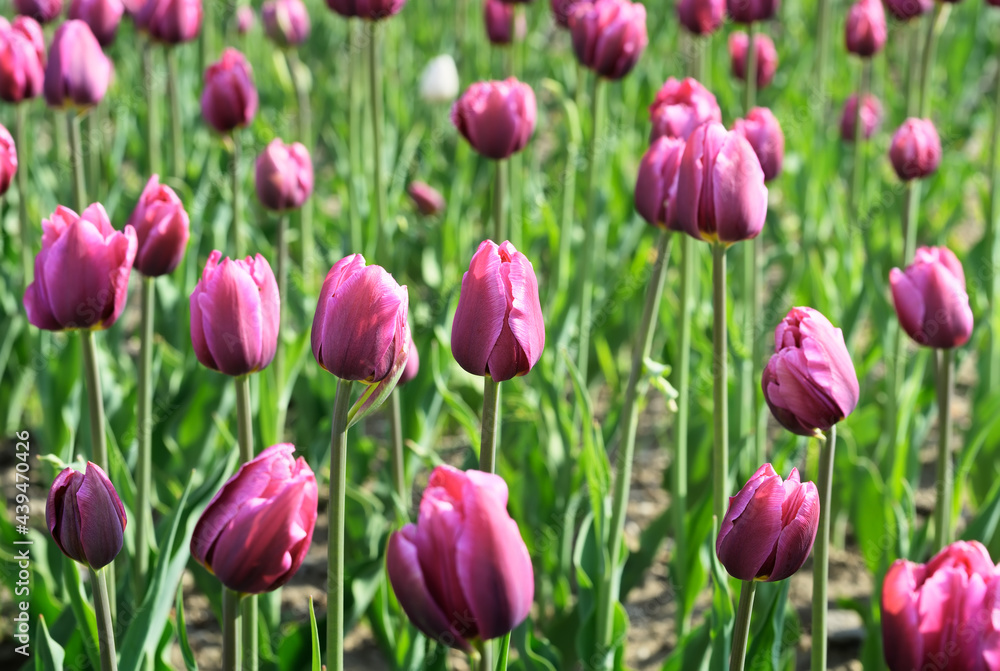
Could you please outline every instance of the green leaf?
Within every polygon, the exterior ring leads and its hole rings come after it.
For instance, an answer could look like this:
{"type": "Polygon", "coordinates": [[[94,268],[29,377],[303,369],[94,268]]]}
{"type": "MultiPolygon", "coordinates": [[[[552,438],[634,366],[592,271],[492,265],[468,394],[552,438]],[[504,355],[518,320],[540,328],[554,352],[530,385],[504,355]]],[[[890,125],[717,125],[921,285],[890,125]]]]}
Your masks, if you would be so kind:
{"type": "Polygon", "coordinates": [[[661,671],[708,671],[710,662],[711,622],[704,622],[685,636],[677,645],[661,667],[661,671]]]}
{"type": "Polygon", "coordinates": [[[311,638],[311,671],[321,671],[322,666],[321,661],[321,653],[319,635],[312,596],[309,596],[309,603],[310,626],[311,638]]]}
{"type": "Polygon", "coordinates": [[[180,585],[177,590],[177,594],[175,603],[176,617],[176,627],[178,634],[178,640],[185,666],[187,671],[198,671],[197,663],[190,646],[187,635],[183,602],[183,589],[180,585]]]}
{"type": "Polygon", "coordinates": [[[95,612],[82,587],[77,563],[69,558],[63,558],[63,576],[73,612],[82,635],[87,656],[94,670],[100,668],[97,626],[95,612]]]}
{"type": "Polygon", "coordinates": [[[50,637],[44,616],[39,616],[35,632],[35,639],[38,649],[35,658],[35,671],[62,671],[65,653],[62,647],[50,637]]]}
{"type": "Polygon", "coordinates": [[[752,669],[779,669],[782,649],[782,636],[785,626],[786,605],[790,586],[790,580],[782,580],[779,584],[765,583],[758,585],[756,597],[769,596],[765,614],[757,619],[762,623],[752,634],[751,642],[746,659],[746,667],[752,669]]]}
{"type": "Polygon", "coordinates": [[[557,671],[560,667],[560,661],[558,651],[545,640],[536,636],[532,626],[532,621],[530,616],[512,632],[511,640],[518,652],[518,658],[508,666],[513,671],[557,671]]]}

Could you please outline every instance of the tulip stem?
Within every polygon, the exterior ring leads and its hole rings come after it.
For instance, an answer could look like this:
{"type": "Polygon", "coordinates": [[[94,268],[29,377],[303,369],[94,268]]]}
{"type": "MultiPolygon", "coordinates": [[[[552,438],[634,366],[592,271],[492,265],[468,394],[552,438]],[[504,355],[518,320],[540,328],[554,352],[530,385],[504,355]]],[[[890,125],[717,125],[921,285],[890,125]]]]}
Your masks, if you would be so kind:
{"type": "Polygon", "coordinates": [[[816,77],[815,81],[821,128],[823,126],[823,120],[827,107],[826,82],[826,75],[828,59],[828,31],[831,0],[819,0],[817,16],[817,27],[816,31],[817,43],[816,77]]]}
{"type": "Polygon", "coordinates": [[[604,110],[604,83],[602,78],[595,75],[591,104],[591,117],[592,125],[589,152],[587,158],[587,208],[584,214],[584,237],[580,268],[581,288],[579,320],[579,345],[577,365],[584,385],[588,380],[589,348],[593,287],[595,226],[597,217],[597,197],[596,170],[604,110]]]}
{"type": "Polygon", "coordinates": [[[937,461],[937,497],[935,509],[935,551],[939,551],[952,542],[952,529],[951,512],[953,493],[953,467],[950,451],[953,422],[951,414],[951,405],[954,389],[954,366],[952,349],[941,349],[938,353],[937,389],[938,397],[938,433],[939,439],[937,461]]]}
{"type": "Polygon", "coordinates": [[[495,162],[495,175],[493,199],[494,240],[498,245],[506,240],[506,229],[504,217],[504,207],[505,185],[504,173],[506,165],[504,160],[499,160],[495,162]]]}
{"type": "Polygon", "coordinates": [[[157,93],[154,89],[155,74],[154,55],[154,44],[151,39],[146,41],[143,51],[143,61],[145,76],[145,85],[147,108],[147,135],[148,169],[150,175],[160,174],[160,154],[161,136],[158,99],[157,93]]]}
{"type": "MultiPolygon", "coordinates": [[[[686,519],[688,480],[687,475],[688,425],[690,402],[690,359],[692,318],[695,301],[695,287],[697,276],[695,272],[695,239],[688,235],[681,234],[681,279],[679,359],[676,370],[676,384],[678,392],[678,406],[675,424],[675,452],[672,467],[672,478],[671,505],[673,516],[674,544],[674,582],[682,590],[686,584],[686,519]]],[[[687,632],[690,624],[690,613],[679,605],[677,609],[677,628],[680,636],[687,632]]]]}
{"type": "Polygon", "coordinates": [[[184,147],[183,126],[183,120],[180,103],[179,84],[179,76],[174,47],[168,47],[165,51],[165,58],[168,70],[167,83],[167,92],[171,113],[171,141],[173,152],[173,170],[174,176],[182,180],[186,179],[186,163],[184,147]]]}
{"type": "Polygon", "coordinates": [[[556,296],[564,296],[570,273],[570,261],[575,194],[577,165],[582,134],[580,127],[579,111],[573,100],[566,96],[563,102],[566,116],[569,140],[568,139],[566,162],[563,174],[563,190],[557,270],[556,296]]]}
{"type": "Polygon", "coordinates": [[[386,208],[385,195],[382,184],[382,102],[381,98],[382,90],[382,79],[379,64],[379,22],[371,22],[370,27],[370,33],[368,43],[369,69],[369,88],[373,137],[374,178],[373,183],[375,202],[374,234],[375,246],[374,258],[379,258],[379,253],[384,232],[384,220],[386,208]]]}
{"type": "Polygon", "coordinates": [[[335,395],[331,451],[329,509],[328,569],[327,582],[328,590],[327,671],[344,671],[343,653],[344,613],[344,553],[347,451],[347,429],[352,381],[339,378],[335,395]]]}
{"type": "MultiPolygon", "coordinates": [[[[309,72],[299,59],[297,51],[288,49],[287,54],[298,101],[298,120],[300,140],[311,153],[314,145],[313,137],[308,82],[309,72]]],[[[314,255],[313,210],[311,198],[307,198],[299,210],[299,217],[301,241],[301,267],[305,286],[311,289],[312,285],[312,264],[314,255]]]]}
{"type": "Polygon", "coordinates": [[[140,307],[141,314],[140,351],[138,365],[138,435],[139,439],[136,478],[137,501],[136,521],[134,585],[137,600],[141,601],[146,589],[149,554],[149,535],[151,519],[150,491],[151,487],[151,427],[153,381],[152,376],[152,355],[154,340],[155,278],[143,276],[140,307]]]}
{"type": "Polygon", "coordinates": [[[834,453],[836,442],[836,424],[829,429],[826,439],[820,434],[816,434],[821,443],[818,479],[819,511],[819,524],[813,552],[814,561],[813,572],[811,670],[816,671],[825,671],[827,667],[827,605],[829,562],[830,520],[832,492],[832,480],[834,465],[834,453]]]}
{"type": "MultiPolygon", "coordinates": [[[[744,357],[740,365],[741,402],[738,423],[739,446],[742,463],[747,465],[748,472],[753,472],[757,464],[762,461],[756,453],[757,417],[756,379],[755,366],[758,359],[756,349],[756,332],[759,310],[758,288],[760,271],[758,257],[761,251],[760,236],[746,242],[743,248],[744,293],[743,318],[743,337],[744,357]]],[[[748,24],[748,49],[746,62],[745,115],[755,106],[757,82],[756,22],[748,24]]]]}
{"type": "Polygon", "coordinates": [[[73,174],[74,194],[75,205],[77,213],[81,215],[86,207],[86,191],[82,160],[82,146],[81,141],[80,118],[71,108],[67,113],[67,124],[70,137],[70,149],[71,169],[73,174]]]}
{"type": "Polygon", "coordinates": [[[405,465],[405,456],[402,433],[401,410],[400,393],[399,389],[395,389],[390,395],[391,411],[391,422],[392,444],[391,464],[393,488],[402,506],[401,511],[401,518],[405,518],[405,512],[408,506],[405,465]]]}
{"type": "Polygon", "coordinates": [[[111,604],[108,588],[106,570],[89,568],[97,623],[101,667],[102,671],[117,671],[117,662],[113,620],[110,604],[111,604]]]}
{"type": "Polygon", "coordinates": [[[750,110],[755,106],[757,82],[757,53],[755,43],[757,26],[755,22],[750,22],[747,27],[748,45],[746,59],[744,99],[744,115],[749,114],[750,110]]]}
{"type": "Polygon", "coordinates": [[[937,39],[947,22],[952,7],[948,3],[937,2],[933,20],[929,22],[923,53],[921,65],[920,93],[919,100],[919,117],[925,119],[929,118],[930,110],[930,90],[933,77],[933,64],[936,51],[937,39]]]}
{"type": "MultiPolygon", "coordinates": [[[[241,463],[246,463],[254,458],[252,413],[249,374],[234,377],[236,387],[237,403],[238,442],[241,463]]],[[[246,668],[255,671],[257,667],[258,655],[257,625],[258,621],[257,599],[255,595],[249,595],[242,599],[241,605],[243,613],[242,621],[243,633],[243,644],[246,650],[246,668]]]]}
{"type": "Polygon", "coordinates": [[[494,671],[506,671],[508,662],[509,647],[511,632],[508,631],[501,639],[499,643],[499,657],[494,671]]]}
{"type": "Polygon", "coordinates": [[[855,117],[852,175],[849,196],[850,213],[855,227],[861,227],[861,206],[864,175],[865,134],[863,126],[863,110],[865,101],[868,96],[871,74],[871,59],[867,58],[862,60],[862,65],[855,117]]]}
{"type": "MultiPolygon", "coordinates": [[[[283,213],[279,216],[276,239],[277,253],[277,282],[280,300],[279,313],[279,324],[288,324],[286,307],[289,303],[288,288],[289,259],[288,242],[288,214],[283,213]]],[[[275,436],[279,442],[283,441],[287,409],[287,404],[284,400],[284,388],[286,380],[286,352],[281,340],[281,332],[279,328],[277,346],[274,359],[274,368],[273,372],[276,383],[275,388],[279,398],[276,409],[275,436]]]]}
{"type": "Polygon", "coordinates": [[[358,73],[360,63],[357,55],[361,46],[357,36],[356,21],[348,19],[349,58],[347,79],[348,91],[348,148],[350,172],[348,179],[348,193],[350,224],[350,250],[359,251],[363,249],[360,212],[358,204],[358,192],[355,177],[361,173],[360,160],[360,136],[361,132],[358,109],[360,103],[359,98],[358,73]]]}
{"type": "Polygon", "coordinates": [[[31,250],[33,245],[28,242],[29,219],[27,203],[28,193],[28,170],[32,163],[31,158],[26,150],[26,132],[27,128],[26,109],[26,104],[22,103],[15,106],[15,121],[16,149],[19,154],[20,162],[16,175],[18,194],[19,215],[18,224],[18,240],[21,252],[22,272],[22,289],[26,288],[31,279],[31,271],[32,263],[31,250]]]}
{"type": "Polygon", "coordinates": [[[496,473],[496,440],[500,417],[500,383],[496,381],[489,375],[484,375],[484,383],[481,443],[480,450],[480,470],[489,473],[496,473]]]}
{"type": "Polygon", "coordinates": [[[88,171],[90,175],[92,193],[90,194],[97,203],[103,199],[101,192],[101,166],[100,155],[103,138],[100,120],[102,113],[101,106],[97,105],[92,108],[87,116],[88,134],[87,148],[88,166],[88,171]]]}
{"type": "MultiPolygon", "coordinates": [[[[991,144],[991,179],[989,220],[988,227],[988,245],[991,273],[986,287],[990,318],[990,332],[985,392],[990,395],[1000,383],[1000,312],[997,301],[1000,294],[1000,68],[997,68],[997,76],[995,84],[995,104],[991,144]]],[[[20,169],[18,173],[20,179],[20,169]]]]}
{"type": "Polygon", "coordinates": [[[236,259],[243,258],[244,244],[242,226],[242,206],[239,163],[241,158],[239,129],[235,129],[232,135],[232,163],[231,167],[232,189],[232,233],[236,259]]]}
{"type": "Polygon", "coordinates": [[[713,513],[720,521],[725,516],[729,492],[728,481],[728,419],[727,396],[728,379],[727,362],[727,328],[726,245],[716,241],[713,245],[713,353],[714,417],[713,472],[713,513]]]}
{"type": "Polygon", "coordinates": [[[222,671],[240,671],[242,667],[240,637],[240,622],[241,618],[240,603],[240,594],[223,586],[223,630],[222,671]]]}
{"type": "Polygon", "coordinates": [[[742,586],[733,634],[732,646],[730,660],[730,671],[743,671],[744,667],[753,605],[757,584],[755,580],[742,581],[742,586]]]}

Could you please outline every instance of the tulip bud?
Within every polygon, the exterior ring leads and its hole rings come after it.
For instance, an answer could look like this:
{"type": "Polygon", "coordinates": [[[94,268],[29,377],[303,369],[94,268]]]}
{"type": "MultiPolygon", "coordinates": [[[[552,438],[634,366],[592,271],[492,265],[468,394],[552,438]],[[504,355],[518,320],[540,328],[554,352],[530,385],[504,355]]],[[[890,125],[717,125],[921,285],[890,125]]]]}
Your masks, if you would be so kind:
{"type": "Polygon", "coordinates": [[[147,0],[135,16],[136,26],[148,32],[154,40],[167,44],[177,44],[187,42],[196,38],[200,31],[203,19],[203,11],[202,0],[147,0]]]}
{"type": "Polygon", "coordinates": [[[894,134],[889,153],[892,164],[898,176],[905,181],[924,178],[933,174],[939,166],[942,154],[941,142],[933,122],[928,119],[909,118],[894,134]]]}
{"type": "Polygon", "coordinates": [[[745,119],[737,119],[734,125],[734,130],[748,140],[759,160],[764,173],[765,182],[775,178],[781,173],[785,144],[785,139],[780,124],[768,108],[757,107],[752,109],[745,119]]]}
{"type": "Polygon", "coordinates": [[[0,99],[14,103],[36,97],[43,91],[46,54],[41,28],[35,20],[26,16],[18,16],[12,24],[0,30],[0,99]]]}
{"type": "Polygon", "coordinates": [[[18,166],[17,150],[13,139],[7,128],[0,124],[0,196],[4,195],[7,191],[16,173],[18,166]]]}
{"type": "Polygon", "coordinates": [[[515,39],[522,40],[526,33],[526,20],[523,13],[519,13],[515,16],[514,5],[505,3],[501,0],[485,0],[483,10],[487,35],[490,42],[495,45],[507,45],[512,43],[515,39]]]}
{"type": "Polygon", "coordinates": [[[241,594],[258,594],[272,591],[288,582],[300,567],[310,547],[317,515],[318,490],[314,473],[302,457],[295,459],[292,455],[296,448],[290,444],[278,444],[268,448],[255,458],[247,462],[226,482],[204,510],[195,527],[190,544],[191,555],[211,572],[228,588],[241,594]]]}
{"type": "Polygon", "coordinates": [[[569,29],[569,18],[572,14],[576,5],[583,0],[550,0],[551,12],[556,25],[561,28],[569,29]]]}
{"type": "Polygon", "coordinates": [[[523,149],[533,132],[537,113],[535,95],[530,86],[512,78],[502,81],[485,81],[472,84],[454,104],[451,111],[451,121],[462,135],[478,153],[491,159],[502,160],[523,149]]]}
{"type": "Polygon", "coordinates": [[[414,625],[427,636],[445,645],[467,651],[471,650],[473,641],[500,637],[516,628],[529,614],[534,594],[534,576],[530,557],[517,525],[507,513],[508,489],[502,478],[496,475],[472,470],[464,472],[447,465],[435,467],[423,495],[417,524],[408,524],[390,535],[387,550],[387,569],[391,585],[401,606],[414,625]]]}
{"type": "Polygon", "coordinates": [[[81,20],[88,24],[101,47],[106,47],[113,43],[124,11],[124,6],[121,0],[72,0],[69,12],[69,18],[81,20]]]}
{"type": "Polygon", "coordinates": [[[81,217],[67,207],[58,206],[51,217],[42,221],[42,250],[35,256],[34,280],[25,291],[23,299],[29,322],[38,328],[55,331],[69,329],[106,329],[115,323],[124,308],[127,296],[128,280],[137,249],[136,232],[128,224],[122,232],[114,230],[102,205],[96,202],[87,208],[81,217]]]}
{"type": "Polygon", "coordinates": [[[134,263],[136,270],[149,278],[169,274],[179,265],[189,239],[189,217],[176,193],[168,186],[159,183],[158,175],[154,174],[147,183],[128,221],[137,233],[138,249],[134,263]]]}
{"type": "MultiPolygon", "coordinates": [[[[871,95],[866,95],[861,112],[862,133],[865,140],[870,139],[881,125],[883,113],[881,104],[878,99],[871,95]]],[[[850,143],[854,142],[857,117],[857,94],[849,97],[845,104],[842,115],[840,127],[842,141],[850,143]]]]}
{"type": "Polygon", "coordinates": [[[229,132],[238,127],[249,125],[256,113],[258,104],[258,95],[252,79],[252,69],[242,54],[234,48],[227,48],[219,61],[210,65],[205,72],[205,84],[201,99],[202,114],[207,123],[220,133],[229,132]]]}
{"type": "Polygon", "coordinates": [[[415,378],[419,371],[419,354],[414,341],[411,339],[406,364],[402,373],[396,385],[401,386],[415,378]]]}
{"type": "Polygon", "coordinates": [[[463,276],[461,291],[453,322],[451,338],[452,353],[459,365],[473,375],[490,376],[498,383],[529,372],[541,356],[545,339],[544,323],[539,300],[537,280],[531,262],[508,241],[498,245],[489,239],[480,244],[470,263],[469,269],[463,276]]]}
{"type": "Polygon", "coordinates": [[[236,13],[237,33],[243,35],[248,34],[255,22],[255,16],[253,7],[246,5],[242,5],[237,9],[236,13]]]}
{"type": "Polygon", "coordinates": [[[104,54],[97,40],[87,24],[79,20],[70,20],[65,22],[56,30],[49,53],[45,74],[44,93],[48,106],[56,108],[75,107],[88,108],[100,102],[106,93],[111,78],[112,68],[111,62],[104,54]]]}
{"type": "Polygon", "coordinates": [[[845,38],[847,50],[864,58],[870,57],[880,51],[884,47],[887,37],[887,28],[884,10],[880,0],[859,0],[849,9],[845,30],[845,38]]]}
{"type": "Polygon", "coordinates": [[[768,190],[764,183],[764,174],[759,161],[750,143],[738,133],[726,130],[720,123],[711,122],[701,126],[692,133],[686,144],[680,166],[677,190],[686,196],[677,200],[678,226],[695,239],[731,243],[754,238],[760,233],[766,219],[768,190]]]}
{"type": "Polygon", "coordinates": [[[775,352],[763,371],[762,386],[764,397],[774,417],[782,426],[796,434],[809,436],[827,430],[853,412],[859,399],[859,383],[840,328],[835,328],[820,312],[808,307],[796,307],[775,328],[775,352]]]}
{"type": "Polygon", "coordinates": [[[314,182],[312,162],[308,150],[300,143],[286,145],[276,137],[268,144],[263,153],[259,155],[256,161],[255,180],[257,194],[260,201],[266,208],[276,211],[283,211],[300,208],[312,193],[314,182]]]}
{"type": "Polygon", "coordinates": [[[261,7],[262,22],[267,36],[280,46],[298,45],[306,40],[310,32],[310,21],[307,9],[301,0],[267,0],[261,7]]]}
{"type": "Polygon", "coordinates": [[[628,0],[581,0],[574,8],[569,20],[574,50],[579,62],[600,76],[614,80],[622,78],[632,70],[648,44],[645,7],[638,2],[633,3],[628,0]]]}
{"type": "Polygon", "coordinates": [[[664,84],[658,92],[650,108],[650,114],[653,128],[650,141],[662,136],[674,137],[686,140],[696,128],[704,123],[712,121],[721,123],[721,111],[714,95],[696,80],[692,78],[687,78],[681,81],[671,77],[664,84]]]}
{"type": "Polygon", "coordinates": [[[425,216],[431,216],[441,213],[444,209],[446,204],[444,198],[437,190],[422,182],[414,181],[409,185],[408,194],[420,213],[425,216]]]}
{"type": "MultiPolygon", "coordinates": [[[[773,79],[778,63],[777,51],[771,38],[764,34],[755,34],[754,38],[756,65],[756,81],[758,89],[762,89],[768,86],[773,79]]],[[[735,32],[730,35],[728,44],[731,58],[731,68],[733,76],[741,81],[746,81],[747,76],[746,72],[749,37],[745,32],[735,32]]]]}
{"type": "Polygon", "coordinates": [[[455,99],[459,91],[459,77],[454,59],[449,54],[442,54],[430,60],[421,75],[420,86],[420,95],[423,100],[431,104],[442,103],[448,103],[455,99]]]}
{"type": "MultiPolygon", "coordinates": [[[[929,12],[933,6],[933,0],[886,0],[886,5],[891,13],[897,20],[906,21],[929,12]]],[[[1000,2],[1000,0],[993,0],[992,4],[1000,2]]]]}
{"type": "Polygon", "coordinates": [[[810,553],[818,530],[820,507],[818,491],[813,482],[801,483],[797,469],[793,468],[787,480],[783,481],[768,462],[760,467],[737,494],[729,499],[729,506],[722,522],[716,544],[717,556],[730,575],[740,580],[774,582],[788,578],[801,567],[810,553]]]}
{"type": "Polygon", "coordinates": [[[61,13],[63,8],[63,4],[62,0],[14,0],[13,4],[15,9],[18,14],[30,17],[40,23],[45,24],[58,18],[61,13]]]}
{"type": "Polygon", "coordinates": [[[260,254],[240,260],[223,259],[220,265],[221,252],[215,250],[210,255],[201,278],[190,297],[192,346],[199,361],[207,367],[231,376],[238,376],[261,370],[269,365],[275,354],[280,324],[280,301],[276,281],[267,260],[260,254]]]}
{"type": "Polygon", "coordinates": [[[890,272],[890,283],[894,304],[900,324],[906,332],[917,344],[940,349],[954,348],[965,344],[970,337],[973,327],[973,314],[970,307],[963,268],[954,253],[944,247],[924,247],[917,249],[913,263],[903,271],[893,268],[890,272]]]}
{"type": "Polygon", "coordinates": [[[376,21],[388,18],[398,13],[406,3],[406,0],[326,0],[329,8],[346,18],[357,17],[367,20],[376,21]]]}
{"type": "Polygon", "coordinates": [[[640,163],[634,197],[636,209],[643,218],[651,225],[665,227],[671,230],[680,230],[677,220],[676,202],[678,173],[685,146],[684,139],[662,136],[653,141],[640,163]]]}
{"type": "Polygon", "coordinates": [[[677,13],[681,24],[690,32],[695,35],[708,35],[716,31],[722,23],[726,9],[725,0],[679,0],[677,6],[677,13]]]}
{"type": "Polygon", "coordinates": [[[95,464],[88,462],[84,474],[69,467],[65,469],[56,477],[48,494],[45,511],[47,524],[52,537],[59,549],[68,557],[95,570],[99,570],[112,562],[122,549],[127,518],[121,501],[114,487],[103,470],[95,464]]]}
{"type": "Polygon", "coordinates": [[[727,0],[727,8],[729,14],[735,22],[739,23],[748,24],[759,21],[764,21],[772,19],[776,14],[779,8],[780,4],[779,0],[727,0]]]}

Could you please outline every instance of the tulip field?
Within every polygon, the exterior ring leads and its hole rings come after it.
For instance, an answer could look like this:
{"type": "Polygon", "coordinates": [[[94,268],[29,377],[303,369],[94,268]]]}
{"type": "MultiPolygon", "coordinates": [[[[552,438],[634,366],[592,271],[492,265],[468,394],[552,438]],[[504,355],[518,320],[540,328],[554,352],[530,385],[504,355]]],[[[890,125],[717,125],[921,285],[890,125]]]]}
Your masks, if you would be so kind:
{"type": "Polygon", "coordinates": [[[1000,671],[1000,0],[842,0],[551,0],[0,0],[0,458],[0,669],[47,671],[321,671],[532,671],[886,669],[893,671],[1000,671]]]}

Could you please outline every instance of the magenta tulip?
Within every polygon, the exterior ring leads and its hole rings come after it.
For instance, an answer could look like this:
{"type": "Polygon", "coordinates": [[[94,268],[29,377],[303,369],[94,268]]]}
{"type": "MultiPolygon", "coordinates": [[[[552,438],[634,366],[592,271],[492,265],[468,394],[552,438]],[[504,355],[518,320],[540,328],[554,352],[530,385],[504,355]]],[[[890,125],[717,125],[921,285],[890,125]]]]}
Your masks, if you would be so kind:
{"type": "Polygon", "coordinates": [[[226,48],[220,60],[210,65],[205,72],[205,83],[201,99],[202,114],[207,123],[220,133],[227,133],[238,127],[248,126],[256,114],[258,103],[258,95],[252,79],[252,70],[242,53],[232,48],[226,48]]]}
{"type": "Polygon", "coordinates": [[[636,210],[651,225],[665,227],[671,230],[681,230],[677,220],[677,181],[681,159],[685,148],[684,139],[662,136],[653,141],[640,163],[634,197],[636,210]]]}
{"type": "Polygon", "coordinates": [[[828,430],[853,412],[859,399],[859,382],[841,330],[834,327],[820,312],[808,307],[795,307],[775,328],[775,352],[763,370],[762,385],[764,397],[774,417],[782,426],[796,434],[809,436],[828,430]]]}
{"type": "Polygon", "coordinates": [[[277,284],[270,266],[262,255],[239,260],[223,259],[220,264],[221,252],[217,250],[211,253],[199,281],[190,297],[192,346],[199,361],[207,367],[231,376],[238,376],[261,370],[270,364],[275,354],[280,324],[280,301],[277,284]]]}
{"type": "Polygon", "coordinates": [[[845,43],[848,51],[864,58],[870,57],[880,51],[884,47],[887,37],[887,28],[885,15],[881,0],[859,0],[849,9],[845,30],[845,43]]]}
{"type": "Polygon", "coordinates": [[[551,12],[556,25],[561,28],[569,29],[569,18],[572,14],[575,6],[584,0],[550,0],[551,12]]]}
{"type": "Polygon", "coordinates": [[[728,13],[735,22],[740,23],[747,24],[759,21],[764,21],[769,20],[774,17],[778,10],[780,5],[779,0],[727,0],[727,5],[728,13]]]}
{"type": "Polygon", "coordinates": [[[75,107],[88,108],[98,103],[103,99],[111,79],[112,67],[110,60],[106,57],[89,26],[81,20],[70,20],[65,22],[56,30],[48,56],[48,61],[45,72],[44,93],[47,104],[55,108],[75,107]]]}
{"type": "Polygon", "coordinates": [[[238,34],[243,35],[248,34],[255,22],[255,16],[253,8],[247,5],[241,5],[236,12],[236,22],[238,34]]]}
{"type": "Polygon", "coordinates": [[[68,557],[95,570],[101,569],[112,562],[122,549],[127,519],[123,505],[114,487],[103,470],[96,464],[88,462],[84,474],[69,467],[60,472],[50,488],[45,507],[46,520],[51,536],[61,551],[68,557]]]}
{"type": "Polygon", "coordinates": [[[414,341],[411,338],[407,360],[403,371],[398,381],[397,386],[401,386],[409,382],[415,378],[419,371],[419,354],[414,341]]]}
{"type": "Polygon", "coordinates": [[[302,0],[267,0],[261,7],[262,22],[267,36],[280,46],[292,46],[302,44],[310,34],[310,21],[308,12],[302,0]]]}
{"type": "Polygon", "coordinates": [[[139,272],[148,277],[155,277],[171,273],[179,264],[184,254],[189,237],[189,217],[176,193],[168,186],[159,183],[159,176],[154,174],[147,183],[128,221],[137,233],[138,249],[134,265],[139,272]]]}
{"type": "Polygon", "coordinates": [[[690,32],[695,35],[707,35],[716,31],[722,23],[726,10],[726,0],[679,0],[676,6],[680,23],[690,32]]]}
{"type": "Polygon", "coordinates": [[[82,20],[89,25],[98,42],[102,47],[106,47],[113,43],[124,11],[124,6],[121,0],[72,0],[69,11],[69,18],[82,20]]]}
{"type": "Polygon", "coordinates": [[[686,140],[696,128],[704,123],[712,121],[721,123],[721,111],[714,95],[695,79],[691,78],[680,80],[670,77],[658,92],[650,108],[650,114],[653,128],[650,141],[662,136],[674,137],[686,140]]]}
{"type": "MultiPolygon", "coordinates": [[[[758,89],[762,89],[768,86],[773,79],[778,63],[777,51],[771,38],[764,34],[755,34],[754,38],[756,65],[756,81],[758,89]]],[[[747,77],[746,71],[749,40],[748,35],[743,32],[735,32],[730,35],[728,44],[731,61],[731,70],[734,77],[745,82],[747,77]]]]}
{"type": "Polygon", "coordinates": [[[801,483],[797,469],[793,468],[784,482],[768,462],[760,467],[737,494],[729,499],[729,505],[720,528],[716,544],[717,556],[730,575],[740,580],[774,582],[788,578],[801,567],[810,553],[818,530],[820,509],[818,490],[813,482],[801,483]]]}
{"type": "MultiPolygon", "coordinates": [[[[929,12],[934,6],[933,0],[886,0],[886,5],[890,12],[897,20],[906,21],[929,12]]],[[[993,4],[1000,2],[1000,0],[993,0],[993,4]]]]}
{"type": "Polygon", "coordinates": [[[889,152],[891,162],[898,176],[904,181],[928,177],[937,171],[942,155],[941,142],[933,122],[928,119],[909,118],[894,134],[889,152]]]}
{"type": "Polygon", "coordinates": [[[620,79],[631,71],[647,46],[646,11],[644,5],[626,0],[582,0],[573,7],[569,21],[574,51],[579,62],[600,76],[613,80],[620,79]]]}
{"type": "Polygon", "coordinates": [[[255,177],[256,191],[261,204],[270,210],[283,211],[300,208],[312,193],[314,184],[313,168],[308,150],[300,143],[285,145],[280,139],[276,138],[268,144],[263,153],[259,155],[256,161],[255,177]]]}
{"type": "Polygon", "coordinates": [[[462,135],[476,151],[486,157],[498,160],[505,159],[524,148],[534,131],[537,111],[535,95],[530,86],[512,78],[502,81],[485,81],[472,84],[453,105],[451,112],[451,121],[462,135]]]}
{"type": "Polygon", "coordinates": [[[909,336],[918,344],[934,348],[945,349],[961,346],[969,340],[973,327],[973,317],[966,288],[964,271],[955,254],[945,247],[923,247],[917,249],[913,263],[903,271],[893,268],[890,272],[890,283],[894,304],[900,324],[909,336]]]}
{"type": "Polygon", "coordinates": [[[768,108],[757,107],[752,109],[745,119],[737,119],[734,125],[734,130],[748,140],[759,160],[764,173],[765,181],[769,181],[777,177],[781,172],[783,161],[785,145],[785,139],[780,124],[768,108]]]}
{"type": "Polygon", "coordinates": [[[498,46],[511,44],[515,39],[519,40],[523,39],[526,33],[526,20],[523,13],[516,13],[514,5],[505,3],[501,0],[485,0],[483,10],[487,36],[491,43],[498,46]]]}
{"type": "Polygon", "coordinates": [[[154,40],[167,44],[178,44],[194,40],[200,33],[203,17],[202,0],[147,0],[135,17],[136,25],[141,29],[147,31],[154,40]]]}
{"type": "Polygon", "coordinates": [[[326,0],[328,7],[345,18],[358,17],[367,20],[376,21],[388,18],[398,13],[406,3],[406,0],[326,0]]]}
{"type": "Polygon", "coordinates": [[[496,475],[472,470],[463,472],[446,464],[434,469],[422,497],[417,525],[408,524],[390,536],[387,551],[387,569],[391,585],[403,610],[418,629],[438,643],[469,652],[476,639],[486,640],[502,636],[517,627],[528,616],[534,596],[534,575],[530,557],[517,525],[507,513],[508,489],[503,479],[496,475]]]}
{"type": "Polygon", "coordinates": [[[414,181],[408,186],[408,194],[420,213],[425,216],[430,216],[442,213],[446,205],[444,198],[437,190],[422,182],[414,181]]]}
{"type": "Polygon", "coordinates": [[[300,567],[310,547],[317,515],[318,490],[314,473],[302,457],[293,458],[294,445],[278,443],[246,463],[226,482],[204,510],[194,529],[190,545],[191,555],[209,570],[229,589],[245,594],[270,592],[287,583],[300,567]]]}
{"type": "Polygon", "coordinates": [[[36,97],[42,93],[45,75],[45,47],[41,28],[35,20],[26,16],[19,16],[14,20],[13,24],[0,30],[0,99],[14,103],[36,97]]]}
{"type": "MultiPolygon", "coordinates": [[[[865,140],[870,139],[880,126],[883,115],[882,105],[877,98],[871,95],[866,95],[861,112],[862,135],[865,140]]],[[[857,95],[853,94],[845,103],[840,124],[841,137],[843,141],[850,143],[854,142],[857,117],[857,95]]]]}
{"type": "Polygon", "coordinates": [[[62,0],[14,0],[13,4],[17,13],[21,15],[27,16],[43,24],[50,22],[58,18],[62,12],[63,6],[62,0]]]}
{"type": "Polygon", "coordinates": [[[15,145],[14,140],[9,131],[0,123],[0,196],[4,195],[7,191],[18,169],[18,162],[17,149],[15,145]]]}

